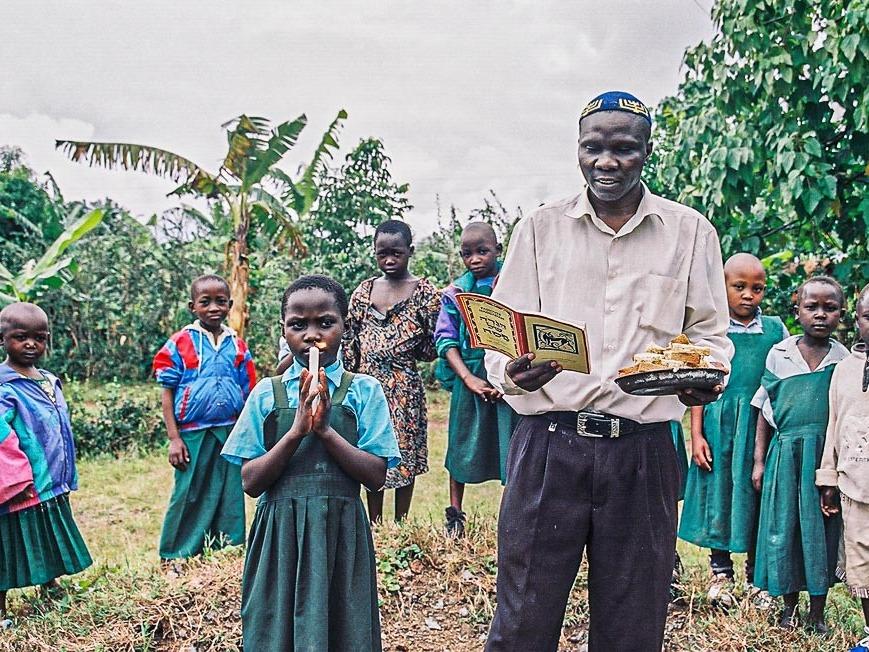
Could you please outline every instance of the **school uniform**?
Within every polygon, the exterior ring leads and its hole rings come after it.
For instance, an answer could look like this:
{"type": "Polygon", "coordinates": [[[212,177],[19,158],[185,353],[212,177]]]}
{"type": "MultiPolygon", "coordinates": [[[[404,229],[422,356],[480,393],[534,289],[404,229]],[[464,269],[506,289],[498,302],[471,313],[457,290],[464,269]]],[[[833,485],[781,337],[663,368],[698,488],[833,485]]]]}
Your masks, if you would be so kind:
{"type": "MultiPolygon", "coordinates": [[[[756,531],[758,498],[751,481],[757,413],[750,404],[760,384],[769,350],[789,335],[780,318],[763,316],[759,312],[746,326],[731,319],[728,335],[734,345],[735,353],[731,363],[731,374],[726,390],[717,401],[703,408],[703,432],[712,453],[712,471],[707,471],[692,463],[688,473],[685,502],[682,511],[678,535],[682,539],[713,551],[713,572],[723,572],[732,575],[733,570],[729,552],[753,552],[756,531]]],[[[752,569],[748,567],[749,581],[752,569]]]]}
{"type": "Polygon", "coordinates": [[[824,518],[820,508],[820,494],[815,485],[815,472],[821,461],[829,412],[828,392],[835,365],[848,356],[848,349],[831,339],[831,348],[817,368],[812,372],[796,346],[802,336],[793,336],[772,347],[768,355],[761,385],[750,404],[759,408],[774,430],[769,444],[762,486],[755,567],[754,584],[775,597],[805,590],[811,595],[824,595],[834,582],[841,523],[840,517],[824,518]]]}
{"type": "Polygon", "coordinates": [[[216,339],[197,321],[170,337],[154,358],[153,367],[157,382],[163,387],[174,389],[174,414],[190,457],[186,470],[175,470],[173,490],[164,520],[158,553],[162,559],[185,558],[200,554],[206,545],[213,549],[243,543],[245,530],[244,499],[239,468],[221,458],[220,451],[256,380],[252,357],[245,342],[225,325],[216,339]]]}
{"type": "MultiPolygon", "coordinates": [[[[242,587],[242,623],[244,648],[257,651],[314,650],[381,650],[374,551],[368,519],[360,498],[360,483],[346,474],[314,434],[306,435],[277,480],[259,499],[249,538],[242,587]]],[[[325,369],[332,402],[330,425],[348,442],[387,461],[388,468],[397,466],[401,458],[389,416],[389,409],[380,384],[371,376],[347,373],[339,360],[325,369]]],[[[263,456],[292,426],[298,404],[298,389],[302,368],[296,361],[282,376],[263,380],[256,386],[223,449],[223,456],[234,465],[263,456]]]]}
{"type": "Polygon", "coordinates": [[[440,360],[438,361],[439,379],[451,393],[448,430],[448,441],[445,465],[452,478],[461,483],[479,483],[498,478],[503,484],[506,480],[506,461],[510,438],[519,416],[505,401],[487,402],[469,390],[463,381],[457,378],[446,360],[447,351],[457,349],[469,371],[478,378],[486,380],[487,376],[484,361],[485,350],[471,347],[467,329],[461,317],[455,297],[458,292],[468,292],[490,297],[495,276],[476,280],[471,272],[466,272],[442,292],[442,305],[435,328],[435,343],[440,360]]]}
{"type": "Polygon", "coordinates": [[[822,460],[814,480],[818,487],[837,487],[840,496],[844,529],[843,546],[836,572],[838,578],[846,582],[853,596],[864,599],[869,598],[869,392],[865,389],[869,371],[866,348],[862,343],[852,348],[851,354],[837,365],[832,377],[829,394],[830,412],[822,460]]]}
{"type": "Polygon", "coordinates": [[[79,487],[75,462],[75,450],[68,409],[59,380],[50,372],[39,370],[43,380],[38,381],[21,375],[6,364],[0,364],[0,590],[44,584],[62,575],[80,572],[92,564],[92,559],[73,517],[68,495],[79,487]],[[11,500],[29,488],[33,494],[31,498],[11,504],[11,500]]]}
{"type": "Polygon", "coordinates": [[[506,401],[522,416],[510,442],[506,484],[499,517],[497,607],[486,647],[491,652],[506,650],[556,650],[567,601],[584,552],[589,558],[589,652],[601,650],[659,650],[662,646],[675,554],[677,503],[681,480],[671,422],[680,420],[686,407],[675,396],[643,397],[623,393],[614,382],[620,368],[651,343],[662,345],[684,331],[694,343],[710,347],[713,357],[727,368],[732,347],[726,336],[728,314],[720,246],[713,226],[696,211],[652,194],[645,185],[637,211],[617,233],[598,218],[586,193],[539,208],[516,225],[493,297],[516,308],[586,325],[591,374],[562,372],[536,392],[521,391],[505,373],[507,357],[490,351],[485,355],[489,381],[504,392],[506,401]]]}

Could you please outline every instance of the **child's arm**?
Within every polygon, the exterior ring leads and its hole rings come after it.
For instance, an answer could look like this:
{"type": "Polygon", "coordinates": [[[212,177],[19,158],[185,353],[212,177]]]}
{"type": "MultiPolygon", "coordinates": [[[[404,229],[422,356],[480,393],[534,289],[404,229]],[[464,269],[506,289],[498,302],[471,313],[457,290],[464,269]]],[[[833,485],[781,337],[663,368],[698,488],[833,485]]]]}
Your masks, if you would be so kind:
{"type": "Polygon", "coordinates": [[[496,401],[500,399],[502,395],[498,390],[494,388],[485,380],[479,378],[472,373],[465,364],[458,348],[453,347],[448,349],[444,354],[446,360],[457,376],[466,386],[471,392],[480,397],[485,401],[496,401]]]}
{"type": "Polygon", "coordinates": [[[190,457],[189,452],[180,434],[174,411],[174,398],[175,392],[174,388],[164,387],[161,396],[161,402],[163,419],[166,426],[169,443],[169,461],[172,466],[180,471],[186,471],[187,465],[190,461],[190,457]]]}
{"type": "Polygon", "coordinates": [[[13,505],[31,498],[35,497],[33,471],[29,460],[23,451],[17,434],[10,424],[14,416],[14,412],[11,408],[4,411],[5,406],[0,403],[0,505],[8,503],[13,505]]]}
{"type": "Polygon", "coordinates": [[[833,372],[829,393],[829,416],[824,448],[820,465],[816,472],[816,485],[820,488],[821,500],[821,509],[825,516],[832,516],[839,512],[838,497],[838,473],[837,469],[839,448],[838,413],[837,406],[839,401],[837,396],[838,378],[837,370],[833,372]]]}
{"type": "Polygon", "coordinates": [[[696,465],[700,468],[711,473],[712,467],[712,455],[708,442],[705,438],[703,430],[703,415],[704,409],[701,405],[690,408],[691,437],[692,445],[692,457],[696,465]]]}
{"type": "Polygon", "coordinates": [[[271,449],[261,456],[243,462],[241,472],[243,491],[255,499],[271,487],[279,478],[304,437],[311,431],[312,413],[312,405],[315,395],[310,395],[311,374],[303,369],[299,385],[299,402],[294,422],[290,429],[271,449]]]}
{"type": "Polygon", "coordinates": [[[338,463],[341,468],[352,478],[360,482],[372,491],[379,491],[384,485],[386,478],[386,461],[379,457],[368,452],[361,450],[347,441],[330,426],[331,399],[328,392],[325,370],[320,368],[319,403],[313,417],[312,430],[322,441],[327,451],[338,463]]]}
{"type": "Polygon", "coordinates": [[[762,413],[758,415],[756,430],[756,434],[754,456],[754,462],[752,474],[752,483],[756,491],[761,491],[762,482],[765,469],[765,464],[771,431],[771,426],[766,420],[762,413]]]}

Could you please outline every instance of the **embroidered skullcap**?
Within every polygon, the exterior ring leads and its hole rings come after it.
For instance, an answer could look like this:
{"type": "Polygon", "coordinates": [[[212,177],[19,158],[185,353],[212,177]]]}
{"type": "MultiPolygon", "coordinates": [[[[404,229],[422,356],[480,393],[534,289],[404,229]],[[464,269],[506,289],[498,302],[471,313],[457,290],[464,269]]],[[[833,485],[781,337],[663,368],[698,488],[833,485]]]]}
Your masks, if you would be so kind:
{"type": "Polygon", "coordinates": [[[621,91],[609,91],[599,95],[589,102],[582,111],[580,117],[580,121],[590,115],[602,111],[622,111],[634,114],[643,118],[651,127],[652,121],[650,111],[639,99],[629,93],[621,91]]]}

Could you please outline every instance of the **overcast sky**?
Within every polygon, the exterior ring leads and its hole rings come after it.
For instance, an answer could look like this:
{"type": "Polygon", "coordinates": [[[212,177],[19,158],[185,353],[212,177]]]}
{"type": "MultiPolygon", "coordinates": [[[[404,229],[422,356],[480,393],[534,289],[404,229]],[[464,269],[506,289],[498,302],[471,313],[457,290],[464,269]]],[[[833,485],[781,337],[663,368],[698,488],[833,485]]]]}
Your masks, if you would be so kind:
{"type": "Polygon", "coordinates": [[[56,138],[135,142],[171,149],[216,172],[227,144],[220,124],[243,112],[282,121],[306,112],[310,123],[287,167],[308,158],[320,135],[341,107],[350,113],[341,137],[342,156],[363,137],[376,136],[384,141],[396,180],[409,183],[414,210],[409,219],[421,234],[433,228],[437,194],[443,206],[454,204],[464,212],[480,205],[489,188],[509,207],[529,207],[575,193],[581,180],[576,165],[576,122],[579,110],[593,96],[606,89],[629,90],[651,105],[677,89],[683,49],[713,35],[708,9],[713,0],[669,0],[413,2],[187,1],[102,2],[25,0],[0,2],[0,144],[20,145],[36,172],[51,171],[68,200],[109,196],[144,217],[177,204],[164,196],[174,184],[139,173],[95,169],[69,162],[52,148],[56,138]]]}

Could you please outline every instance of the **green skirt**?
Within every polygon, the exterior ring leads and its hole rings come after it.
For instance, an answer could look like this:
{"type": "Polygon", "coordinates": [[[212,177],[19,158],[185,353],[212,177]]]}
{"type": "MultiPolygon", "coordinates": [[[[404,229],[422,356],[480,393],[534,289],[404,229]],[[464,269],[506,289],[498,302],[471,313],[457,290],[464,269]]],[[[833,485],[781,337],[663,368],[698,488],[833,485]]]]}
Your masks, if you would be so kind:
{"type": "Polygon", "coordinates": [[[815,471],[821,460],[824,441],[823,433],[795,434],[782,437],[777,434],[771,440],[763,479],[754,578],[754,584],[774,596],[779,596],[806,590],[812,595],[824,595],[835,581],[835,573],[841,526],[841,516],[825,518],[821,512],[819,491],[814,483],[815,471]]]}
{"type": "Polygon", "coordinates": [[[744,392],[735,394],[725,393],[719,400],[705,407],[703,421],[704,435],[709,445],[712,456],[712,472],[707,472],[692,463],[689,469],[678,537],[702,547],[737,552],[747,552],[753,546],[759,500],[751,482],[756,420],[750,404],[751,396],[744,392]]]}
{"type": "Polygon", "coordinates": [[[68,494],[63,494],[38,505],[19,511],[0,516],[0,591],[11,589],[44,584],[60,576],[77,573],[92,565],[92,560],[72,515],[68,494]]]}
{"type": "MultiPolygon", "coordinates": [[[[497,479],[506,483],[506,462],[510,439],[518,419],[517,415],[504,400],[493,403],[485,402],[470,391],[464,383],[457,379],[452,387],[448,431],[448,442],[445,465],[451,477],[461,483],[478,483],[497,479]]],[[[483,359],[464,361],[468,368],[478,378],[487,379],[483,359]]]]}
{"type": "Polygon", "coordinates": [[[283,497],[259,504],[250,531],[242,587],[243,648],[259,652],[301,650],[381,651],[381,640],[376,583],[374,549],[367,517],[358,493],[354,496],[315,496],[283,497]]]}
{"type": "Polygon", "coordinates": [[[228,427],[183,432],[181,436],[190,453],[190,461],[185,471],[175,470],[173,491],[164,520],[158,553],[162,559],[188,558],[200,554],[207,544],[212,550],[228,545],[240,545],[244,543],[245,528],[244,499],[239,465],[228,462],[219,455],[228,434],[228,427]]]}

